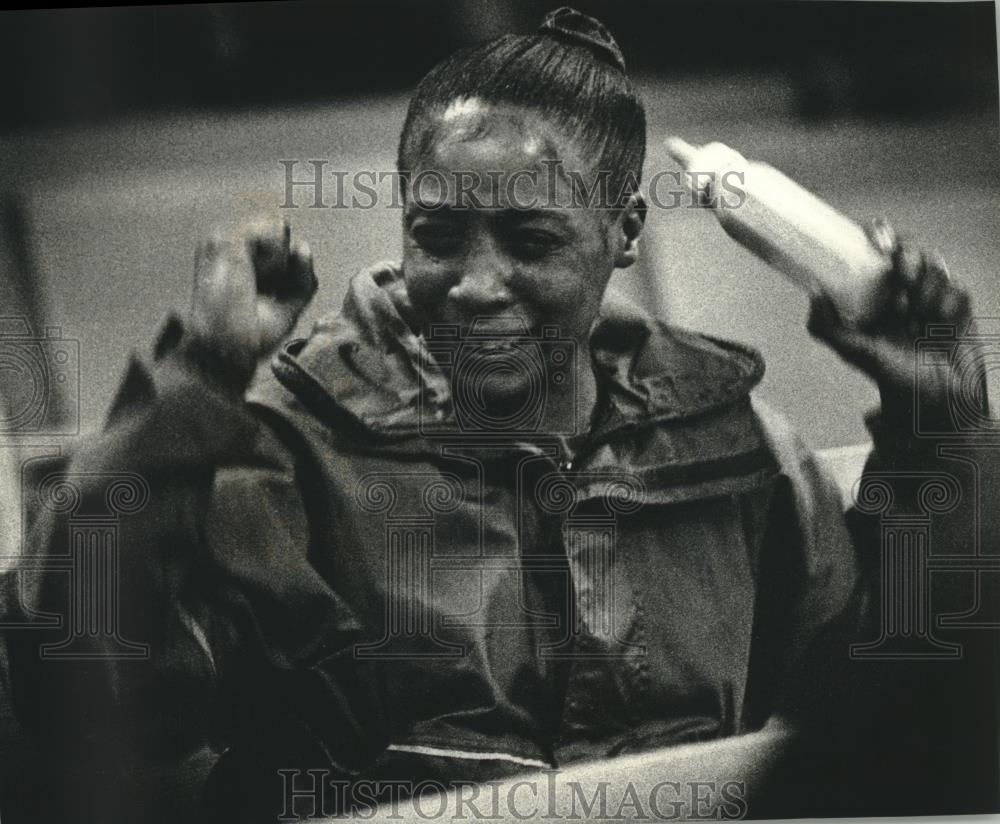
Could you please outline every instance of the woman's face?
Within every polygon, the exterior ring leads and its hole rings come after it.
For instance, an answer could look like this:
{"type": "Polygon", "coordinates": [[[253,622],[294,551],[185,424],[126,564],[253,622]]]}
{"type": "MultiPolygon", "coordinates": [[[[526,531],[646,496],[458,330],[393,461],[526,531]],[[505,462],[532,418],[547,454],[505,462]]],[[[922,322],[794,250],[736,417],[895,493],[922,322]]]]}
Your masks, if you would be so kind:
{"type": "Polygon", "coordinates": [[[597,177],[594,161],[582,155],[574,140],[537,112],[522,107],[484,104],[473,99],[454,102],[431,126],[412,170],[404,215],[404,272],[408,294],[425,332],[431,324],[457,324],[464,338],[474,320],[478,336],[518,325],[534,338],[544,326],[557,327],[559,336],[585,343],[610,275],[621,262],[622,211],[580,202],[597,177]],[[574,174],[578,179],[574,204],[574,174]]]}

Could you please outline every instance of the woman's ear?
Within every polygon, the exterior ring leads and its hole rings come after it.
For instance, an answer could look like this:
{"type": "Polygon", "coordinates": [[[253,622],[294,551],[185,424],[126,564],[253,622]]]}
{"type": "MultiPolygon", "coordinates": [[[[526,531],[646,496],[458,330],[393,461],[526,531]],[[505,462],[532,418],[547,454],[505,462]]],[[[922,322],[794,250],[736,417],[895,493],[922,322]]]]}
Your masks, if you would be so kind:
{"type": "Polygon", "coordinates": [[[628,202],[624,205],[619,221],[620,243],[615,262],[616,268],[627,268],[636,262],[639,250],[638,241],[645,222],[647,211],[647,205],[642,193],[636,192],[629,196],[628,202]]]}

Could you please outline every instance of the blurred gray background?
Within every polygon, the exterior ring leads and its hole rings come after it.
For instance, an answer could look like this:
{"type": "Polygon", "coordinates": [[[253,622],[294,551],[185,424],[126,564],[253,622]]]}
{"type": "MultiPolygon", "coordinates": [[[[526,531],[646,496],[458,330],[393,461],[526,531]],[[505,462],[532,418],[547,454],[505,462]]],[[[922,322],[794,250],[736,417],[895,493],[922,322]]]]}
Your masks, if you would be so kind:
{"type": "MultiPolygon", "coordinates": [[[[507,30],[529,31],[555,2],[369,2],[275,3],[3,13],[0,51],[5,84],[0,96],[0,172],[3,222],[0,245],[0,316],[29,315],[37,333],[52,325],[80,345],[80,422],[84,432],[99,427],[131,349],[146,349],[164,313],[188,305],[194,244],[217,222],[279,207],[285,198],[282,159],[301,159],[296,175],[306,177],[308,159],[328,160],[330,169],[392,171],[408,90],[433,63],[455,47],[507,30]]],[[[995,9],[993,3],[719,3],[584,2],[575,5],[602,18],[617,36],[648,103],[650,148],[647,175],[672,166],[659,144],[670,133],[697,142],[720,140],[777,167],[859,221],[886,215],[898,230],[945,254],[953,274],[973,292],[977,316],[1000,316],[1000,180],[995,9]]],[[[856,443],[866,438],[860,415],[877,401],[873,388],[805,333],[806,297],[726,237],[712,215],[700,209],[651,209],[641,265],[617,277],[639,301],[679,324],[757,345],[768,369],[759,395],[788,414],[809,443],[817,448],[856,443]]],[[[300,329],[339,305],[349,277],[364,265],[398,255],[400,211],[382,204],[372,208],[281,210],[313,247],[321,288],[300,329]]]]}

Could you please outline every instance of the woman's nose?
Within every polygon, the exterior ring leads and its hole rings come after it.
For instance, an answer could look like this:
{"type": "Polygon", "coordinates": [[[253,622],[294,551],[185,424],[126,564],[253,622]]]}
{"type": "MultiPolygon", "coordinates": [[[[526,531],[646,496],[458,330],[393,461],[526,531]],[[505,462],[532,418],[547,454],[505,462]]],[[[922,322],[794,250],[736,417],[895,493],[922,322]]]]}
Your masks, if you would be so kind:
{"type": "Polygon", "coordinates": [[[513,303],[514,298],[511,288],[512,265],[492,241],[483,240],[470,248],[463,263],[463,268],[458,280],[449,292],[449,299],[464,310],[478,313],[493,312],[505,309],[513,303]]]}

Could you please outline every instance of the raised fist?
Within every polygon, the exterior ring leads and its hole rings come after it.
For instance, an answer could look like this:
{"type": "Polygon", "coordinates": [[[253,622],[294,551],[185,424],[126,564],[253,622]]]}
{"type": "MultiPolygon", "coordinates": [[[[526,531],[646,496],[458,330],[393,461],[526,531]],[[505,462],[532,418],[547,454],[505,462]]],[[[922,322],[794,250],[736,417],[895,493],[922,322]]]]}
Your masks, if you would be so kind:
{"type": "Polygon", "coordinates": [[[202,349],[248,381],[259,359],[270,354],[290,331],[316,291],[317,282],[308,245],[303,241],[292,241],[290,224],[280,219],[260,219],[228,236],[217,233],[200,245],[196,252],[193,297],[190,321],[191,330],[202,349]]]}

